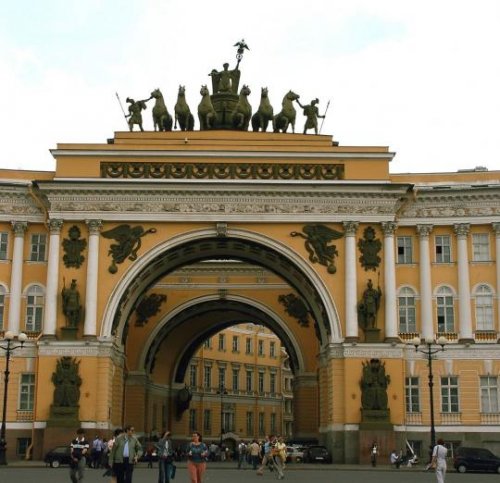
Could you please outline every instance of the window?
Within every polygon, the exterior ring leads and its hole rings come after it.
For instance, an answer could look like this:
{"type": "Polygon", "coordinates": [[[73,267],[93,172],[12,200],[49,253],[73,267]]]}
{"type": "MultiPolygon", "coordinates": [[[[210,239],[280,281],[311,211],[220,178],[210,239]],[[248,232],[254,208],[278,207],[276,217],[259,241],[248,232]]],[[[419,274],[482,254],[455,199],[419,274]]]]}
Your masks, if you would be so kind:
{"type": "Polygon", "coordinates": [[[276,413],[271,413],[270,416],[270,431],[272,434],[276,434],[277,430],[276,421],[276,413]]]}
{"type": "Polygon", "coordinates": [[[223,423],[222,428],[224,431],[222,432],[227,432],[234,431],[235,426],[234,423],[234,413],[230,410],[224,410],[223,415],[223,423]]]}
{"type": "Polygon", "coordinates": [[[232,352],[239,352],[239,337],[237,336],[233,336],[232,339],[232,352]]]}
{"type": "Polygon", "coordinates": [[[4,287],[0,285],[0,330],[4,330],[5,324],[4,320],[5,316],[5,297],[6,291],[4,287]]]}
{"type": "Polygon", "coordinates": [[[32,439],[30,438],[25,437],[21,438],[17,438],[16,453],[17,456],[25,456],[27,452],[28,447],[31,445],[32,439]]]}
{"type": "Polygon", "coordinates": [[[499,413],[498,394],[498,378],[495,376],[481,376],[480,379],[481,407],[481,411],[484,413],[499,413]]]}
{"type": "Polygon", "coordinates": [[[197,387],[197,366],[193,364],[190,365],[189,385],[193,388],[197,387]]]}
{"type": "Polygon", "coordinates": [[[441,377],[441,409],[443,413],[455,413],[459,412],[458,387],[458,377],[447,376],[449,377],[441,377]]]}
{"type": "Polygon", "coordinates": [[[211,388],[211,382],[212,368],[209,366],[205,366],[204,369],[204,387],[208,389],[211,388]]]}
{"type": "Polygon", "coordinates": [[[451,263],[451,253],[450,236],[447,235],[435,236],[436,263],[451,263]]]}
{"type": "Polygon", "coordinates": [[[402,264],[411,264],[413,260],[412,259],[413,252],[412,247],[412,237],[406,236],[402,237],[397,237],[397,263],[402,264]]]}
{"type": "Polygon", "coordinates": [[[259,412],[258,416],[259,418],[259,435],[264,435],[265,433],[265,413],[263,412],[259,412]]]}
{"type": "Polygon", "coordinates": [[[436,299],[437,305],[437,314],[438,332],[454,332],[454,311],[453,294],[452,290],[448,287],[442,287],[438,290],[436,299]]]}
{"type": "Polygon", "coordinates": [[[251,392],[252,390],[252,384],[253,372],[251,371],[246,371],[246,388],[247,392],[251,392]]]}
{"type": "Polygon", "coordinates": [[[286,391],[290,391],[292,390],[292,386],[291,379],[290,377],[286,377],[284,381],[285,383],[285,389],[286,391]]]}
{"type": "Polygon", "coordinates": [[[254,432],[254,417],[253,412],[247,412],[246,415],[246,428],[247,436],[253,436],[254,432]]]}
{"type": "Polygon", "coordinates": [[[276,391],[276,374],[274,373],[270,373],[270,391],[273,395],[276,391]]]}
{"type": "Polygon", "coordinates": [[[285,413],[287,414],[291,414],[292,412],[292,400],[290,399],[286,399],[285,402],[285,413]]]}
{"type": "Polygon", "coordinates": [[[270,357],[274,358],[275,356],[276,358],[276,343],[272,341],[270,343],[270,357]]]}
{"type": "Polygon", "coordinates": [[[192,432],[197,430],[196,419],[196,409],[190,409],[189,412],[189,431],[192,432]]]}
{"type": "Polygon", "coordinates": [[[263,340],[259,340],[258,343],[258,356],[264,356],[264,342],[263,340]]]}
{"type": "Polygon", "coordinates": [[[233,369],[232,372],[232,387],[233,391],[238,391],[239,389],[239,369],[233,369]]]}
{"type": "Polygon", "coordinates": [[[489,261],[490,257],[489,250],[489,235],[486,233],[472,233],[472,244],[473,250],[472,257],[473,261],[489,261]]]}
{"type": "Polygon", "coordinates": [[[47,239],[47,235],[43,234],[32,234],[31,239],[31,247],[30,256],[29,260],[38,262],[45,261],[46,253],[47,239]]]}
{"type": "Polygon", "coordinates": [[[225,334],[219,334],[218,339],[218,350],[220,351],[224,351],[225,349],[225,334]]]}
{"type": "Polygon", "coordinates": [[[264,393],[264,374],[263,372],[259,372],[258,375],[258,391],[260,394],[264,393]]]}
{"type": "Polygon", "coordinates": [[[29,373],[21,374],[20,387],[19,400],[18,405],[18,409],[24,411],[32,411],[34,408],[35,377],[35,374],[29,373]]]}
{"type": "Polygon", "coordinates": [[[209,349],[211,348],[211,339],[209,338],[205,340],[203,346],[204,348],[209,349]]]}
{"type": "Polygon", "coordinates": [[[211,431],[212,425],[212,417],[211,410],[205,408],[204,412],[203,431],[207,434],[211,434],[212,430],[211,431]]]}
{"type": "Polygon", "coordinates": [[[43,318],[44,304],[44,292],[42,287],[38,285],[32,285],[27,292],[26,315],[26,322],[25,320],[26,331],[31,332],[37,332],[41,331],[43,318]]]}
{"type": "Polygon", "coordinates": [[[493,311],[493,294],[489,286],[482,284],[477,287],[475,294],[475,303],[476,325],[476,330],[494,330],[493,311]]]}
{"type": "Polygon", "coordinates": [[[8,233],[2,232],[0,234],[0,260],[7,260],[8,244],[8,233]]]}
{"type": "Polygon", "coordinates": [[[219,367],[218,372],[218,387],[220,388],[224,388],[225,386],[225,382],[226,368],[224,367],[219,367]]]}
{"type": "Polygon", "coordinates": [[[415,295],[414,291],[408,287],[404,287],[400,290],[398,298],[399,320],[399,332],[402,333],[416,332],[416,318],[415,295]]]}
{"type": "Polygon", "coordinates": [[[418,377],[405,377],[405,388],[406,410],[409,414],[410,413],[420,412],[419,397],[419,381],[418,377]]]}
{"type": "Polygon", "coordinates": [[[247,337],[246,340],[245,346],[245,350],[246,354],[251,354],[252,352],[252,342],[251,338],[247,337]]]}

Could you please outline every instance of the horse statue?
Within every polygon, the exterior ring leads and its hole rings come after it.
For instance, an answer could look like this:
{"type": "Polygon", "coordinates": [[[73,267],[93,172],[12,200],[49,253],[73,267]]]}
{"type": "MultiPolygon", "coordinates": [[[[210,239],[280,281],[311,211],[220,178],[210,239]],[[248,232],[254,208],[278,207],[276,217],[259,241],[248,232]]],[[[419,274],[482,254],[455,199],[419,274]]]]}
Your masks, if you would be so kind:
{"type": "Polygon", "coordinates": [[[248,101],[248,96],[251,92],[250,88],[244,84],[240,92],[238,102],[232,114],[232,123],[234,128],[240,130],[248,130],[248,129],[252,114],[252,109],[248,101]]]}
{"type": "Polygon", "coordinates": [[[186,101],[185,96],[185,86],[180,85],[178,93],[177,102],[174,109],[175,115],[175,124],[174,128],[177,128],[177,122],[179,122],[179,127],[181,131],[192,131],[194,128],[194,118],[186,101]]]}
{"type": "Polygon", "coordinates": [[[282,103],[282,108],[281,112],[276,115],[273,119],[273,131],[276,133],[282,131],[284,134],[287,130],[289,125],[293,126],[292,127],[292,131],[294,134],[294,130],[296,115],[296,111],[293,105],[293,101],[299,99],[299,95],[290,90],[284,97],[282,103]]]}
{"type": "Polygon", "coordinates": [[[155,89],[151,94],[151,98],[154,98],[156,101],[154,106],[152,112],[154,127],[154,131],[172,131],[172,127],[173,123],[172,116],[168,112],[167,108],[164,101],[163,95],[159,89],[155,89]]]}
{"type": "Polygon", "coordinates": [[[200,125],[200,130],[204,130],[213,129],[215,125],[216,117],[216,112],[212,104],[208,89],[206,85],[202,85],[200,92],[202,99],[198,107],[198,114],[200,125]]]}
{"type": "Polygon", "coordinates": [[[268,87],[264,88],[261,88],[261,98],[259,107],[256,113],[252,117],[251,124],[252,122],[252,128],[254,132],[258,132],[260,128],[261,132],[266,132],[268,125],[268,123],[273,121],[273,108],[270,103],[268,96],[268,87]]]}

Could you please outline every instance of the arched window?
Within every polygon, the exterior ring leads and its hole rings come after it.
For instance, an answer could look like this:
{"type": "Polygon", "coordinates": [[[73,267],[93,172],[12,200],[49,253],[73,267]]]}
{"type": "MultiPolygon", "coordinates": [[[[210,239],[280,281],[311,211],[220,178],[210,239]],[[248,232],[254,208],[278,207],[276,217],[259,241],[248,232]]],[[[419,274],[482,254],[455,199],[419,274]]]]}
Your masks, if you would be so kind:
{"type": "Polygon", "coordinates": [[[409,287],[404,287],[400,289],[398,297],[399,323],[399,333],[407,333],[416,332],[416,317],[415,292],[409,287]]]}
{"type": "Polygon", "coordinates": [[[480,284],[475,291],[475,301],[476,323],[476,330],[494,330],[493,313],[493,294],[491,289],[488,285],[480,284]]]}
{"type": "Polygon", "coordinates": [[[437,316],[438,332],[454,332],[454,311],[453,292],[449,287],[443,286],[438,289],[436,298],[437,312],[437,316]]]}
{"type": "Polygon", "coordinates": [[[5,288],[1,285],[0,286],[0,330],[4,330],[5,328],[5,296],[6,292],[5,288]]]}
{"type": "Polygon", "coordinates": [[[25,330],[29,332],[40,332],[42,328],[43,315],[44,309],[44,290],[42,286],[38,285],[31,285],[26,294],[26,311],[25,330]]]}

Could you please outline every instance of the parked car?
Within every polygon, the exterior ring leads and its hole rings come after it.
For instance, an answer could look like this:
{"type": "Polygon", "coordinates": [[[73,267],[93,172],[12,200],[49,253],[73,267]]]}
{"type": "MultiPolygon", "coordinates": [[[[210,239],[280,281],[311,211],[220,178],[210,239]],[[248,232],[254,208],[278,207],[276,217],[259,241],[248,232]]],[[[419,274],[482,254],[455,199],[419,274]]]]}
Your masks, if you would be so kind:
{"type": "Polygon", "coordinates": [[[57,468],[61,465],[69,465],[71,461],[71,450],[69,446],[58,446],[46,453],[44,460],[45,463],[49,465],[53,468],[57,468]]]}
{"type": "Polygon", "coordinates": [[[294,462],[299,463],[303,461],[304,456],[304,452],[302,448],[293,446],[287,446],[287,456],[286,461],[289,462],[294,462]]]}
{"type": "Polygon", "coordinates": [[[303,461],[309,463],[319,462],[326,463],[332,463],[332,458],[328,450],[325,446],[311,446],[304,449],[303,461]]]}
{"type": "Polygon", "coordinates": [[[500,473],[500,458],[487,449],[467,447],[460,447],[455,450],[454,459],[454,466],[457,471],[461,473],[464,473],[468,471],[474,471],[495,472],[500,473]]]}

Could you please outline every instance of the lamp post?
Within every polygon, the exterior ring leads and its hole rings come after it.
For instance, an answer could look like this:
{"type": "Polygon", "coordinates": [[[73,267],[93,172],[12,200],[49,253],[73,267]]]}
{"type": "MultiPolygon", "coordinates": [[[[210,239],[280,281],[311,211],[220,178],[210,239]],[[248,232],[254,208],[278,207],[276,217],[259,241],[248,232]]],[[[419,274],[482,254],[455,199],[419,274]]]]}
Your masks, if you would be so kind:
{"type": "Polygon", "coordinates": [[[223,384],[221,384],[218,391],[217,392],[220,396],[220,448],[222,448],[223,436],[224,431],[223,410],[223,397],[228,394],[223,384]]]}
{"type": "Polygon", "coordinates": [[[415,350],[426,355],[428,362],[428,382],[430,398],[430,426],[431,424],[430,433],[431,445],[432,449],[436,445],[435,423],[434,418],[433,379],[432,364],[433,356],[439,352],[444,351],[444,347],[448,341],[443,335],[436,340],[432,338],[427,338],[423,341],[417,336],[412,339],[411,343],[415,346],[415,350]],[[418,346],[423,345],[423,348],[418,346]]]}
{"type": "Polygon", "coordinates": [[[7,465],[6,456],[6,411],[7,405],[8,385],[10,372],[9,370],[11,353],[17,349],[23,347],[28,337],[25,333],[21,333],[17,336],[17,340],[21,343],[17,345],[13,345],[14,333],[10,331],[5,332],[3,340],[7,342],[6,346],[0,346],[5,351],[6,357],[6,362],[4,374],[4,382],[3,407],[2,420],[0,432],[0,465],[7,465]]]}

